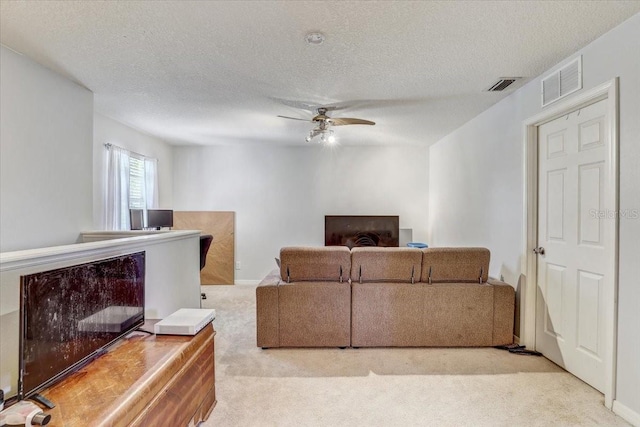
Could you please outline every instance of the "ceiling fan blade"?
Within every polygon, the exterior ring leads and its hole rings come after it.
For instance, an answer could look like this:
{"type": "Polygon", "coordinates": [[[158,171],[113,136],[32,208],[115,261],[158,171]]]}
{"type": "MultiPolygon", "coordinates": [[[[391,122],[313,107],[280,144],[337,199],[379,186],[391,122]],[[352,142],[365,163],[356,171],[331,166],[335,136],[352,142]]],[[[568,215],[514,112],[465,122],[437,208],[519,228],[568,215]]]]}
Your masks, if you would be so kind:
{"type": "Polygon", "coordinates": [[[329,118],[328,120],[331,124],[335,126],[350,125],[354,125],[358,124],[363,125],[375,125],[375,122],[367,120],[354,118],[329,118]]]}
{"type": "Polygon", "coordinates": [[[311,120],[307,119],[297,118],[291,117],[279,115],[277,117],[288,119],[303,121],[308,122],[311,120]]]}

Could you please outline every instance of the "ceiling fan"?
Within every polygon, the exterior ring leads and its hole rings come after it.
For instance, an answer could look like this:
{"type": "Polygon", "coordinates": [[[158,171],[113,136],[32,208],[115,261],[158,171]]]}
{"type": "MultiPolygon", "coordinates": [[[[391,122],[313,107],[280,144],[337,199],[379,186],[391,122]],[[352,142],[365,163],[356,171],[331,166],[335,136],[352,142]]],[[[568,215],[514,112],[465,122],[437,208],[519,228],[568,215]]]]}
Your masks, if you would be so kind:
{"type": "MultiPolygon", "coordinates": [[[[355,125],[375,125],[375,122],[367,120],[354,118],[332,118],[327,116],[328,108],[326,107],[320,107],[316,109],[317,114],[310,121],[316,125],[305,139],[306,142],[310,142],[315,137],[320,136],[320,142],[326,142],[331,143],[335,142],[335,138],[331,129],[332,126],[355,125]]],[[[303,119],[279,115],[278,117],[289,119],[304,121],[308,121],[307,119],[303,119]]]]}

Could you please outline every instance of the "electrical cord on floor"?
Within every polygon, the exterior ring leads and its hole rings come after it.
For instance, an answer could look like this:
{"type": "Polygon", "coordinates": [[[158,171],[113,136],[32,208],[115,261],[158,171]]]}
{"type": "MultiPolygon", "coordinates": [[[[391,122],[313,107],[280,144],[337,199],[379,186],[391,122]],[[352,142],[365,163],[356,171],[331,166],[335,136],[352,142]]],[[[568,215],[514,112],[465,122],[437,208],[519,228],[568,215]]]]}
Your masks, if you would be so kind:
{"type": "Polygon", "coordinates": [[[496,349],[506,350],[513,354],[525,355],[538,356],[542,356],[542,353],[532,350],[526,350],[526,346],[517,344],[514,344],[495,346],[496,349]]]}

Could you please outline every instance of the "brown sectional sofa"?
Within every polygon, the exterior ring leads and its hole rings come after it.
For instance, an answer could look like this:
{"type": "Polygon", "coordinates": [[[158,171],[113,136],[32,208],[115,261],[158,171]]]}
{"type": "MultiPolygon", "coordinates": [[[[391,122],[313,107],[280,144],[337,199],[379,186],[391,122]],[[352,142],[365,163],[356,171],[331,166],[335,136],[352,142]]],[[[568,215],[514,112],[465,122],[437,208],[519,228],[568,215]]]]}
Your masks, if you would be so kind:
{"type": "Polygon", "coordinates": [[[257,346],[262,347],[331,347],[492,346],[512,343],[515,296],[514,289],[508,284],[488,280],[489,250],[482,248],[355,248],[337,247],[293,248],[281,249],[279,274],[270,275],[256,288],[257,306],[257,346]]]}

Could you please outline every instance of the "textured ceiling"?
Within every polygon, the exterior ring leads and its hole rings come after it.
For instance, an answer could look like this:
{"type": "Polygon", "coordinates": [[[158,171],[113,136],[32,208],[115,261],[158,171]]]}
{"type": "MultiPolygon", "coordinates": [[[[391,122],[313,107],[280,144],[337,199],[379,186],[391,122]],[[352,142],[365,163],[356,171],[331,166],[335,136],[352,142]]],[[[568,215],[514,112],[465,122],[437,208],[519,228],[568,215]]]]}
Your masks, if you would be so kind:
{"type": "Polygon", "coordinates": [[[639,1],[432,1],[426,2],[286,1],[0,1],[0,37],[3,44],[76,81],[94,92],[96,111],[175,144],[303,144],[312,123],[282,119],[276,115],[309,118],[313,115],[299,106],[335,104],[344,108],[330,113],[335,117],[356,117],[375,121],[377,126],[350,126],[334,128],[341,144],[432,144],[511,92],[489,93],[482,91],[502,76],[535,77],[640,10],[639,1]],[[322,31],[327,39],[320,47],[306,44],[304,37],[309,31],[322,31]]]}

